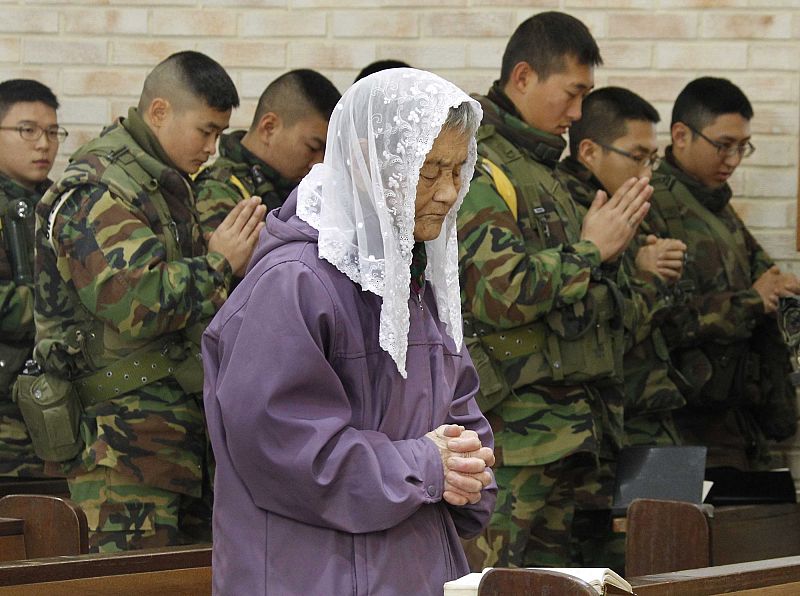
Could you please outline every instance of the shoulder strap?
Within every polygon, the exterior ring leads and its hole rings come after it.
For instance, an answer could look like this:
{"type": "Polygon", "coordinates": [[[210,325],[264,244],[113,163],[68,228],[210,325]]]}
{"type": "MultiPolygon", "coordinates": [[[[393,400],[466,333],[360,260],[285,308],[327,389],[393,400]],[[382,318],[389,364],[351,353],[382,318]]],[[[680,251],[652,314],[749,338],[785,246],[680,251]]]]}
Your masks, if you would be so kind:
{"type": "Polygon", "coordinates": [[[210,169],[213,164],[202,166],[196,173],[192,175],[192,180],[196,181],[203,173],[207,171],[207,175],[222,182],[230,182],[239,192],[242,198],[246,200],[252,195],[247,189],[242,181],[233,172],[225,179],[211,175],[214,170],[210,169]]]}
{"type": "Polygon", "coordinates": [[[671,235],[677,238],[682,238],[686,237],[683,219],[682,207],[689,209],[708,227],[715,236],[721,239],[722,243],[730,247],[735,247],[734,250],[720,250],[726,273],[729,283],[736,284],[735,266],[738,264],[746,278],[750,279],[750,265],[746,255],[742,249],[743,242],[735,233],[730,230],[720,218],[709,210],[698,201],[691,191],[672,177],[666,191],[662,190],[658,193],[659,206],[664,214],[671,235]],[[673,220],[677,232],[682,235],[674,235],[667,213],[673,220]]]}
{"type": "Polygon", "coordinates": [[[558,189],[558,182],[553,178],[553,188],[546,188],[543,182],[535,175],[534,170],[519,149],[501,135],[497,134],[493,126],[487,126],[478,137],[481,157],[490,161],[504,174],[504,179],[493,179],[501,196],[500,184],[507,180],[515,191],[516,209],[512,209],[524,235],[528,238],[535,228],[540,238],[537,242],[549,247],[568,242],[563,222],[555,207],[553,196],[558,189]],[[505,174],[503,167],[507,170],[510,176],[505,174]]]}

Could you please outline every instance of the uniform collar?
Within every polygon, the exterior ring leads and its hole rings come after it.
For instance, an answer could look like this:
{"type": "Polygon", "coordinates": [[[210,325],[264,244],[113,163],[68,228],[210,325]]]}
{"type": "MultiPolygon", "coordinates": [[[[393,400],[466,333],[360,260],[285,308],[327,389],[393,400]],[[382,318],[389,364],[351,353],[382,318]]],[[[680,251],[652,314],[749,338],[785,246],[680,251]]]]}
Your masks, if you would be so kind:
{"type": "Polygon", "coordinates": [[[560,162],[557,166],[557,170],[564,173],[572,178],[567,186],[573,199],[584,207],[589,208],[598,190],[606,191],[602,184],[592,172],[577,159],[570,155],[560,162]]]}
{"type": "Polygon", "coordinates": [[[220,156],[236,164],[241,164],[253,181],[255,188],[255,194],[261,194],[265,183],[271,187],[265,190],[275,190],[284,201],[293,189],[297,186],[297,182],[284,178],[274,169],[242,144],[242,140],[247,131],[241,130],[221,135],[219,147],[220,156]]]}
{"type": "Polygon", "coordinates": [[[137,108],[131,107],[129,110],[127,119],[121,119],[121,124],[127,131],[137,144],[151,156],[170,168],[182,174],[180,170],[169,157],[163,147],[150,128],[138,112],[137,108]]]}
{"type": "Polygon", "coordinates": [[[498,133],[529,154],[534,159],[552,169],[556,166],[561,155],[566,147],[566,142],[562,137],[550,134],[530,126],[523,121],[519,112],[510,100],[501,89],[497,80],[485,97],[479,96],[475,97],[481,104],[484,110],[482,125],[492,125],[498,133]]]}
{"type": "Polygon", "coordinates": [[[658,169],[658,173],[672,176],[687,187],[695,198],[705,207],[715,213],[721,211],[729,202],[732,196],[732,190],[726,182],[722,187],[715,189],[711,189],[707,187],[683,170],[675,158],[672,150],[672,146],[668,146],[665,152],[665,157],[658,169]]]}

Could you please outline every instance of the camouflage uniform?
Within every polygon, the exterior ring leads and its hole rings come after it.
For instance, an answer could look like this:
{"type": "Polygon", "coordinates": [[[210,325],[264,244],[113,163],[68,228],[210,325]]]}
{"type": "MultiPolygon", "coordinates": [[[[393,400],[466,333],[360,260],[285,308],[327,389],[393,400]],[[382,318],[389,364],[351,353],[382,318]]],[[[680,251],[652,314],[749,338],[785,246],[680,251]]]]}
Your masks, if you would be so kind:
{"type": "Polygon", "coordinates": [[[105,551],[175,544],[201,536],[209,539],[207,447],[201,397],[202,375],[195,343],[204,325],[225,300],[232,275],[230,266],[220,253],[207,253],[194,212],[194,199],[188,179],[171,166],[161,146],[133,107],[126,120],[116,123],[75,153],[64,175],[41,200],[36,211],[36,358],[46,373],[71,380],[83,406],[79,430],[84,445],[75,457],[62,465],[70,480],[71,495],[88,513],[91,549],[105,551]]]}
{"type": "Polygon", "coordinates": [[[35,453],[18,407],[11,401],[11,387],[26,359],[31,357],[34,341],[35,329],[33,319],[33,255],[34,207],[49,185],[49,181],[42,184],[34,191],[26,189],[0,173],[0,476],[17,477],[44,477],[44,465],[35,453]],[[24,231],[19,237],[23,254],[11,256],[10,230],[12,213],[20,202],[24,203],[25,216],[18,224],[24,231]],[[15,258],[24,260],[26,272],[18,272],[16,281],[12,262],[15,258]]]}
{"type": "Polygon", "coordinates": [[[592,242],[580,240],[581,217],[569,195],[554,178],[553,170],[565,145],[563,139],[528,127],[496,84],[487,97],[478,97],[484,107],[484,120],[478,132],[480,163],[458,216],[462,302],[465,319],[465,340],[481,377],[480,403],[494,429],[497,461],[496,474],[499,490],[497,506],[486,532],[467,546],[471,567],[494,566],[570,565],[570,538],[576,486],[586,485],[598,471],[598,457],[612,457],[623,440],[623,396],[620,388],[624,337],[617,267],[602,264],[598,249],[592,242]],[[517,200],[514,207],[506,197],[509,184],[517,200]],[[580,337],[572,350],[565,340],[580,337]]]}
{"type": "MultiPolygon", "coordinates": [[[[666,343],[658,325],[644,324],[635,329],[631,335],[633,345],[626,351],[624,360],[625,380],[625,432],[627,445],[674,445],[679,443],[679,436],[673,421],[671,412],[687,403],[670,377],[672,368],[666,343]]],[[[642,245],[643,236],[634,240],[622,256],[624,268],[628,274],[631,289],[642,299],[636,304],[651,311],[650,315],[661,321],[681,301],[680,292],[673,292],[653,274],[637,270],[635,264],[636,254],[642,245]]],[[[585,213],[588,209],[598,190],[604,190],[601,183],[588,169],[575,159],[569,157],[558,163],[556,175],[585,213]]],[[[644,225],[642,231],[645,235],[650,232],[644,225]]]]}
{"type": "Polygon", "coordinates": [[[219,157],[214,163],[200,171],[195,179],[196,202],[199,219],[204,232],[213,232],[238,202],[251,196],[259,196],[266,207],[270,210],[281,206],[297,183],[283,178],[272,168],[242,145],[241,141],[246,131],[235,131],[221,136],[219,144],[219,157]]]}
{"type": "MultiPolygon", "coordinates": [[[[626,297],[626,308],[640,310],[636,327],[628,330],[624,363],[624,419],[625,445],[674,445],[679,443],[678,434],[673,421],[671,411],[685,404],[685,400],[669,376],[671,367],[667,348],[656,321],[664,315],[675,301],[672,292],[655,275],[637,270],[635,266],[636,253],[642,244],[634,240],[621,257],[623,267],[628,275],[621,285],[626,297]]],[[[603,497],[613,493],[615,478],[615,461],[602,459],[599,471],[577,490],[576,501],[577,510],[573,524],[575,563],[587,567],[612,567],[620,573],[624,572],[625,534],[614,534],[611,529],[612,518],[603,497]]],[[[576,202],[582,219],[588,210],[598,190],[605,190],[599,180],[582,164],[570,156],[561,161],[556,168],[556,176],[576,202]]]]}
{"type": "Polygon", "coordinates": [[[789,365],[788,352],[782,343],[774,319],[764,316],[763,300],[752,285],[774,263],[746,228],[729,204],[731,191],[728,185],[713,191],[702,186],[679,168],[668,147],[667,156],[653,180],[655,190],[648,219],[654,234],[681,239],[687,246],[687,261],[683,273],[688,295],[686,308],[676,312],[665,322],[663,329],[675,363],[685,381],[682,390],[689,404],[675,413],[675,420],[687,444],[700,444],[709,446],[708,465],[758,466],[768,463],[766,437],[781,439],[793,435],[796,425],[794,393],[788,382],[789,365]]]}

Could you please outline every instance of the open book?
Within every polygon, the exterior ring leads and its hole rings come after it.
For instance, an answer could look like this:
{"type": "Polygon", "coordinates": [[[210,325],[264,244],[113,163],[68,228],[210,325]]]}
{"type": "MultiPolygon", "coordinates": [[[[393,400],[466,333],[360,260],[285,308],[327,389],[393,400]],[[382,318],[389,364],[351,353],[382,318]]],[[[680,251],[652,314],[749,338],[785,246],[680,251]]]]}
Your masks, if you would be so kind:
{"type": "MultiPolygon", "coordinates": [[[[631,585],[617,573],[608,568],[529,568],[538,569],[561,573],[581,579],[589,584],[601,595],[608,593],[621,594],[634,594],[631,585]]],[[[444,596],[476,596],[482,576],[492,568],[487,568],[479,573],[471,573],[456,580],[450,581],[444,584],[444,596]]]]}

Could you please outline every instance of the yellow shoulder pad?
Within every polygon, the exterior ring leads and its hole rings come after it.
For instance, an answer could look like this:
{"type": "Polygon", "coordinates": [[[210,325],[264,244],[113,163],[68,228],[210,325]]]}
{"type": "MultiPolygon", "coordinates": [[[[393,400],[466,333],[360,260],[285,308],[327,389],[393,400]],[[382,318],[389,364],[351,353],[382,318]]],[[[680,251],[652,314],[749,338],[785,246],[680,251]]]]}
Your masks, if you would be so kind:
{"type": "Polygon", "coordinates": [[[516,220],[518,212],[516,191],[511,181],[502,169],[485,157],[481,157],[481,162],[485,169],[491,177],[498,193],[502,197],[516,220]]]}
{"type": "MultiPolygon", "coordinates": [[[[251,196],[249,192],[239,178],[232,174],[228,180],[236,187],[243,199],[247,199],[251,196]]],[[[193,181],[208,167],[208,165],[204,165],[196,172],[190,176],[193,181]]]]}

